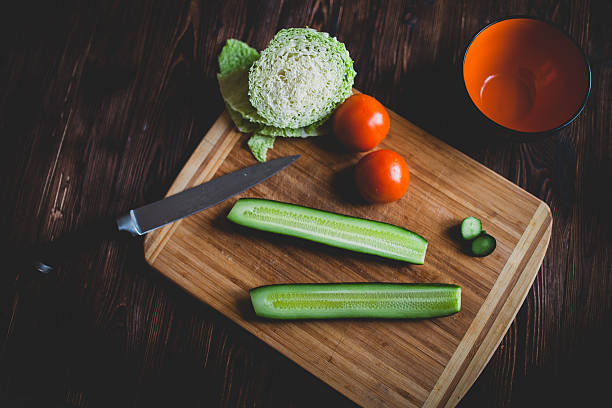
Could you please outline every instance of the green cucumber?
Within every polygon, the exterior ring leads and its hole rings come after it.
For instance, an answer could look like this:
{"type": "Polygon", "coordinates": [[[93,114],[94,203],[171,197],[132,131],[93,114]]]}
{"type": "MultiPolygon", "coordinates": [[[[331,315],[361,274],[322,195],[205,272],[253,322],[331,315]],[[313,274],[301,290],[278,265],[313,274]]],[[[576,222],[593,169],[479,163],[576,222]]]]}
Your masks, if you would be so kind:
{"type": "Polygon", "coordinates": [[[230,221],[247,227],[301,238],[337,247],[417,264],[423,264],[428,244],[427,240],[415,233],[406,229],[386,223],[352,217],[296,205],[263,199],[239,199],[233,207],[227,217],[230,221]]]}
{"type": "Polygon", "coordinates": [[[482,224],[480,220],[471,216],[464,219],[461,224],[461,235],[463,239],[467,240],[471,240],[477,237],[481,234],[482,230],[482,224]]]}
{"type": "Polygon", "coordinates": [[[483,232],[482,234],[472,241],[471,246],[471,250],[474,256],[483,257],[489,255],[495,250],[496,246],[496,241],[494,237],[483,232]]]}
{"type": "Polygon", "coordinates": [[[250,294],[254,310],[257,316],[273,319],[325,319],[348,318],[381,318],[392,319],[427,318],[445,316],[459,312],[461,307],[461,287],[450,284],[412,284],[390,283],[332,283],[328,284],[285,284],[264,286],[252,289],[250,294]]]}

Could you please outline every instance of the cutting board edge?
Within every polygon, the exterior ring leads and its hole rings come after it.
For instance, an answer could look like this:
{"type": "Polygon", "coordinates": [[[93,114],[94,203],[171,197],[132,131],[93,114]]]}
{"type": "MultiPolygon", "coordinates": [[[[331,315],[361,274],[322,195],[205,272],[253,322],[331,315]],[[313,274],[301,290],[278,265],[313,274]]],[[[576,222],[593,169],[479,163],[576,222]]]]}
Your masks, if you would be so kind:
{"type": "MultiPolygon", "coordinates": [[[[544,239],[540,240],[533,254],[529,259],[528,264],[507,300],[502,308],[506,308],[507,303],[512,302],[508,309],[515,311],[512,313],[498,316],[493,324],[493,326],[472,360],[465,373],[450,396],[446,408],[454,407],[466,394],[490,360],[509,329],[514,319],[518,313],[537,276],[547,251],[552,233],[552,215],[550,215],[549,221],[545,227],[544,239]],[[484,363],[478,366],[473,362],[484,361],[484,363]],[[480,360],[477,354],[481,355],[480,360]]],[[[549,215],[550,211],[547,205],[543,203],[547,207],[549,215]]]]}
{"type": "MultiPolygon", "coordinates": [[[[241,136],[239,132],[235,131],[229,114],[224,110],[205,135],[181,170],[164,197],[178,193],[188,188],[202,183],[211,179],[241,136]]],[[[180,220],[165,226],[146,235],[144,242],[144,252],[146,260],[151,266],[157,257],[180,224],[180,220]]]]}
{"type": "Polygon", "coordinates": [[[547,250],[552,230],[552,214],[548,205],[540,200],[540,204],[534,213],[528,226],[486,299],[434,387],[433,391],[425,402],[424,407],[454,407],[466,393],[486,366],[519,310],[537,274],[547,250]],[[506,314],[500,314],[503,309],[506,314]],[[513,262],[519,260],[518,264],[513,262]]]}

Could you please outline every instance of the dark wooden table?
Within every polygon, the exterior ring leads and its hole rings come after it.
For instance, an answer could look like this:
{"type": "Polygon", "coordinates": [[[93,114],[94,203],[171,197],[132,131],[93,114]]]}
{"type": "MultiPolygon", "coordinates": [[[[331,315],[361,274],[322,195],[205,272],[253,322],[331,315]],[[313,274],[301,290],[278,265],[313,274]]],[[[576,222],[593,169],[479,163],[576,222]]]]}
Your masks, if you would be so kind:
{"type": "Polygon", "coordinates": [[[357,69],[356,87],[378,98],[387,106],[548,202],[555,221],[549,250],[537,278],[517,316],[487,367],[460,406],[585,406],[609,395],[612,358],[612,39],[612,7],[608,1],[439,1],[377,2],[297,1],[293,2],[221,1],[73,1],[4,1],[1,9],[2,55],[0,82],[1,187],[0,204],[3,262],[0,274],[0,406],[76,406],[80,407],[219,406],[352,406],[351,402],[207,306],[196,301],[152,270],[143,262],[141,241],[100,241],[96,246],[80,245],[52,276],[36,275],[9,260],[31,247],[163,196],[187,158],[224,107],[216,84],[216,57],[225,39],[235,36],[262,50],[278,28],[307,25],[333,34],[347,45],[357,69]],[[524,13],[557,23],[583,47],[591,62],[593,83],[590,99],[580,118],[556,136],[526,145],[505,141],[467,112],[457,77],[464,46],[478,29],[495,18],[524,13]]]}

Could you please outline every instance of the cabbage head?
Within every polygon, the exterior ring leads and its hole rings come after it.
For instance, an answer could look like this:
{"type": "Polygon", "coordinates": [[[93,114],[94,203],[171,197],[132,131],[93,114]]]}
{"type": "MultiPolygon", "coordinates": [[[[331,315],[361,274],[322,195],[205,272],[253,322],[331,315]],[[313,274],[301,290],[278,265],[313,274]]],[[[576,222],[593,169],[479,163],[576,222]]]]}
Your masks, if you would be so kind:
{"type": "Polygon", "coordinates": [[[307,28],[292,28],[280,30],[250,68],[248,78],[248,94],[251,105],[267,124],[279,128],[295,129],[322,122],[329,117],[336,107],[351,95],[355,74],[353,63],[344,44],[331,37],[326,33],[307,28]]]}

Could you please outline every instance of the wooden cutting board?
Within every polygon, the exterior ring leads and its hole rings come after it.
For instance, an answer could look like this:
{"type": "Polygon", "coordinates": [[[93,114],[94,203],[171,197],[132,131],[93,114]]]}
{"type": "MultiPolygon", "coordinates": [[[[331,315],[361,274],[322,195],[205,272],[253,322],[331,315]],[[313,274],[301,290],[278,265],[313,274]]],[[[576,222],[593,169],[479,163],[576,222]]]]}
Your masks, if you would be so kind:
{"type": "MultiPolygon", "coordinates": [[[[296,163],[238,197],[268,198],[400,225],[424,236],[430,242],[424,265],[413,265],[343,250],[301,240],[252,230],[232,224],[225,218],[237,197],[149,234],[145,241],[145,257],[150,264],[170,279],[362,406],[454,406],[464,395],[488,362],[521,305],[536,275],[547,248],[553,219],[547,205],[507,180],[390,111],[391,131],[380,147],[393,149],[403,155],[411,169],[411,184],[407,194],[399,202],[383,205],[368,205],[359,198],[352,183],[352,168],[361,155],[347,153],[336,145],[333,138],[278,139],[267,159],[296,154],[303,155],[296,163]],[[301,282],[375,282],[454,282],[462,287],[462,311],[450,317],[416,321],[349,320],[281,322],[257,319],[251,309],[248,289],[267,284],[301,282]],[[487,258],[477,258],[466,255],[451,231],[469,214],[483,220],[484,228],[497,239],[497,250],[487,258]]],[[[210,179],[256,163],[246,146],[247,137],[236,130],[225,112],[213,125],[178,176],[168,193],[174,194],[210,179]]]]}

